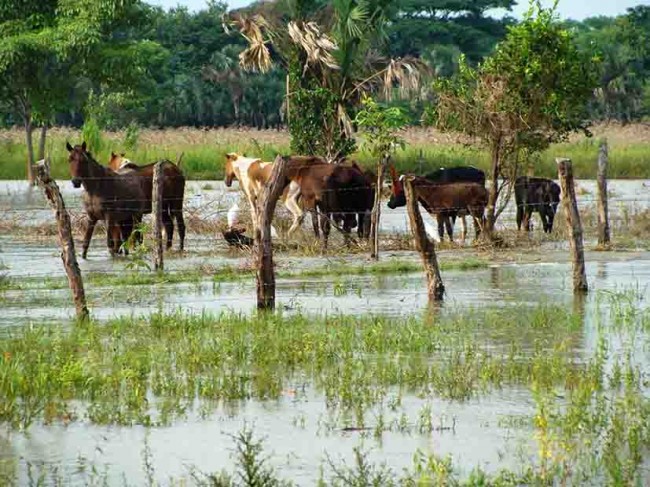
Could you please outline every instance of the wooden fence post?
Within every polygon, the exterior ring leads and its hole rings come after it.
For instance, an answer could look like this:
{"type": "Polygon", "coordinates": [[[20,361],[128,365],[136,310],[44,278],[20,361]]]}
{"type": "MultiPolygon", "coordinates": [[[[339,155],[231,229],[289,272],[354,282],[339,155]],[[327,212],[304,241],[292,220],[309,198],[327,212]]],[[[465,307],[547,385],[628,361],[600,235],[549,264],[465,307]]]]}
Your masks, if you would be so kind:
{"type": "Polygon", "coordinates": [[[376,187],[375,190],[375,196],[371,219],[370,237],[371,245],[371,258],[378,260],[379,256],[378,254],[379,250],[379,228],[380,218],[381,196],[382,189],[384,178],[384,173],[388,162],[388,158],[384,157],[378,166],[376,187]]]}
{"type": "Polygon", "coordinates": [[[70,218],[57,184],[50,176],[49,160],[40,160],[36,168],[36,182],[43,189],[44,193],[55,213],[57,223],[59,244],[61,248],[61,256],[75,305],[77,318],[81,320],[87,319],[89,315],[81,273],[76,256],[70,218]]]}
{"type": "Polygon", "coordinates": [[[153,225],[154,245],[153,262],[155,271],[160,271],[164,270],[163,250],[162,231],[162,208],[163,186],[163,171],[162,162],[157,162],[154,168],[152,187],[152,215],[153,225]]]}
{"type": "Polygon", "coordinates": [[[255,231],[255,247],[257,267],[256,271],[257,291],[257,308],[261,310],[273,310],[275,306],[275,278],[271,237],[271,225],[277,201],[286,185],[286,162],[281,156],[277,156],[274,162],[270,178],[262,190],[258,202],[258,220],[255,231]]]}
{"type": "Polygon", "coordinates": [[[582,227],[576,199],[571,160],[566,158],[556,158],[562,194],[562,200],[566,216],[573,267],[573,286],[574,292],[587,292],[588,288],[585,269],[582,227]]]}
{"type": "Polygon", "coordinates": [[[598,190],[598,244],[602,247],[609,245],[610,241],[610,232],[608,216],[608,206],[607,177],[608,155],[608,145],[606,140],[602,140],[599,147],[598,166],[597,178],[598,190]]]}
{"type": "Polygon", "coordinates": [[[417,249],[420,253],[427,276],[428,284],[428,295],[430,300],[438,301],[443,299],[444,291],[444,285],[440,274],[436,256],[434,244],[428,239],[418,205],[418,201],[412,184],[412,180],[408,176],[404,182],[404,188],[407,201],[407,209],[409,217],[410,226],[414,237],[417,249]]]}

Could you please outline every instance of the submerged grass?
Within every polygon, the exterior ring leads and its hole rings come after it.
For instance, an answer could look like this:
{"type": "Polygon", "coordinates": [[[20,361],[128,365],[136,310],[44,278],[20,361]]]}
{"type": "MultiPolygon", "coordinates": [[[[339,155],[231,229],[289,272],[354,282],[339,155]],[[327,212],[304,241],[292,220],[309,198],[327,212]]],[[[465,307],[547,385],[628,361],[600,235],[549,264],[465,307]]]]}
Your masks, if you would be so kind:
{"type": "MultiPolygon", "coordinates": [[[[218,283],[254,278],[254,270],[248,267],[201,265],[193,269],[160,272],[126,271],[117,273],[111,272],[92,272],[84,274],[84,282],[90,286],[102,287],[157,285],[172,285],[182,283],[196,283],[208,278],[218,283]]],[[[422,265],[411,261],[391,260],[382,262],[374,262],[363,265],[355,265],[338,262],[303,270],[277,269],[276,276],[282,278],[320,277],[350,275],[377,275],[422,272],[422,265]]],[[[65,278],[7,278],[3,280],[0,275],[0,292],[4,290],[25,290],[46,289],[51,290],[68,288],[68,284],[65,278]]],[[[467,259],[441,262],[441,270],[470,270],[487,268],[489,262],[473,257],[467,259]]]]}

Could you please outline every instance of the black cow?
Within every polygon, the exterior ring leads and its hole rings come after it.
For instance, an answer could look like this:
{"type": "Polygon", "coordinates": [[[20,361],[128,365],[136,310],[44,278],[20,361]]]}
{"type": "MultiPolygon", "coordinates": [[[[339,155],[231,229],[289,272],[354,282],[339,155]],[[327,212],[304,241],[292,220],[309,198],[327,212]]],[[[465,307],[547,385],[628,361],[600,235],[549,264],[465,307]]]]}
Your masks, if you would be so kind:
{"type": "Polygon", "coordinates": [[[516,217],[518,230],[520,230],[523,222],[526,230],[530,232],[530,219],[533,212],[538,212],[542,221],[544,233],[551,233],[554,219],[560,199],[560,186],[553,181],[545,178],[529,177],[521,176],[516,179],[515,184],[515,197],[517,209],[516,217]]]}
{"type": "MultiPolygon", "coordinates": [[[[424,176],[426,179],[439,184],[462,183],[477,183],[483,186],[485,185],[485,173],[480,169],[470,166],[457,166],[459,167],[441,168],[424,176]]],[[[441,242],[443,238],[445,227],[450,240],[453,240],[453,227],[455,223],[456,217],[460,214],[462,218],[462,237],[464,240],[466,232],[465,211],[460,209],[457,211],[447,211],[443,213],[437,213],[435,215],[438,227],[438,232],[441,242]]],[[[401,193],[393,193],[388,203],[389,208],[394,209],[394,208],[407,205],[405,195],[402,191],[401,193]]],[[[390,168],[394,178],[397,177],[393,167],[390,168]]]]}

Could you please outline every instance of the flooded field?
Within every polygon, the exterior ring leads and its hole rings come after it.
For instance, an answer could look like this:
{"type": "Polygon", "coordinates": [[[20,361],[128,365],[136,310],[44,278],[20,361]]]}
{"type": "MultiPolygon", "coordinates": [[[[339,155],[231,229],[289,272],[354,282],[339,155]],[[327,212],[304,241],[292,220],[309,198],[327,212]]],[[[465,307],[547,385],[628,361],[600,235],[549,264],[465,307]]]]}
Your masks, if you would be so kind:
{"type": "MultiPolygon", "coordinates": [[[[289,251],[276,255],[278,314],[264,317],[254,314],[255,280],[249,269],[250,254],[229,251],[218,238],[204,234],[191,234],[186,254],[168,254],[165,277],[148,279],[149,271],[133,267],[134,258],[109,259],[99,231],[87,261],[81,261],[93,322],[76,324],[54,237],[16,231],[0,235],[0,395],[0,483],[23,485],[55,484],[162,485],[220,485],[205,475],[242,469],[242,431],[264,440],[262,457],[278,477],[302,485],[346,485],[363,475],[381,485],[419,479],[422,485],[444,485],[483,478],[509,485],[536,483],[644,485],[650,482],[650,307],[650,256],[640,236],[631,250],[586,253],[589,294],[583,298],[572,296],[568,257],[563,239],[553,236],[526,247],[483,252],[468,245],[438,251],[446,293],[443,305],[433,308],[427,301],[424,276],[414,251],[385,250],[381,257],[390,267],[377,267],[362,254],[297,255],[289,251]]],[[[0,183],[0,212],[34,226],[52,220],[40,194],[16,183],[0,183]]],[[[621,233],[624,219],[650,208],[648,181],[610,181],[612,217],[621,233]]],[[[192,183],[186,206],[205,219],[218,219],[239,195],[215,182],[192,183]]],[[[382,209],[384,234],[404,234],[408,219],[403,211],[382,209]]],[[[580,209],[587,214],[593,204],[594,182],[581,181],[580,209]]],[[[79,212],[79,192],[60,182],[69,207],[79,212]]],[[[501,217],[502,226],[514,227],[512,206],[501,217]]]]}

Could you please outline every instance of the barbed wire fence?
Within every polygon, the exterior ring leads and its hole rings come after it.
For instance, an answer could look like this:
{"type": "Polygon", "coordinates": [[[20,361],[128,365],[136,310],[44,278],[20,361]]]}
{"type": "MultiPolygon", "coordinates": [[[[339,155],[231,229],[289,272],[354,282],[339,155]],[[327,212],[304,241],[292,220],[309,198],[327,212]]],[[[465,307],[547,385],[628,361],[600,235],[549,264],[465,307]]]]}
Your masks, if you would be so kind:
{"type": "MultiPolygon", "coordinates": [[[[184,210],[188,229],[186,257],[192,257],[201,252],[227,251],[219,232],[226,226],[226,215],[231,204],[238,200],[242,205],[242,214],[247,215],[245,199],[239,191],[226,191],[214,187],[215,183],[194,183],[185,200],[184,210]]],[[[25,199],[23,192],[13,194],[0,195],[0,211],[3,216],[0,224],[1,242],[10,239],[42,245],[56,249],[54,241],[55,225],[45,202],[36,193],[25,199]]],[[[614,245],[621,238],[636,237],[642,239],[650,234],[650,184],[637,180],[632,188],[624,189],[616,184],[610,184],[610,196],[608,200],[610,226],[614,245]]],[[[596,188],[591,188],[592,182],[578,181],[576,190],[581,219],[589,246],[595,239],[598,226],[598,198],[596,188]]],[[[400,240],[406,249],[412,249],[413,245],[408,236],[408,214],[403,210],[385,210],[382,228],[382,239],[385,244],[392,239],[400,240]]],[[[80,194],[64,191],[76,240],[82,237],[86,220],[86,213],[80,194]]],[[[515,212],[515,201],[511,201],[498,220],[497,231],[516,235],[515,212]]],[[[561,223],[563,210],[560,206],[553,234],[541,240],[562,242],[567,238],[565,227],[561,223]]],[[[282,230],[289,226],[288,212],[280,204],[273,221],[282,230]]],[[[122,263],[127,260],[116,259],[115,270],[95,270],[103,275],[121,275],[125,272],[122,263]]],[[[47,278],[53,275],[52,271],[22,273],[19,277],[38,278],[47,278]]],[[[242,272],[251,270],[242,263],[250,257],[245,254],[237,263],[242,272]]],[[[540,226],[533,223],[533,237],[539,236],[540,226]]],[[[340,246],[328,255],[342,254],[340,246]]],[[[167,273],[184,272],[180,269],[168,269],[167,273]]],[[[100,235],[106,230],[98,228],[96,234],[100,235]]],[[[473,248],[469,241],[464,247],[473,248]]],[[[462,210],[465,208],[457,207],[449,210],[462,210]]],[[[96,244],[94,248],[105,250],[96,244]]],[[[302,243],[311,241],[307,237],[302,243]]],[[[184,261],[181,255],[179,262],[184,261]]]]}

